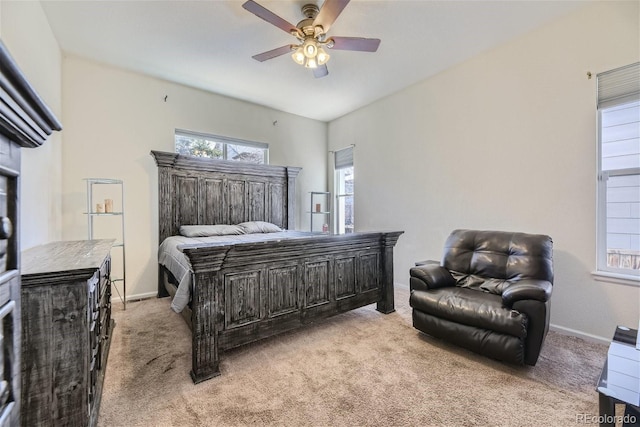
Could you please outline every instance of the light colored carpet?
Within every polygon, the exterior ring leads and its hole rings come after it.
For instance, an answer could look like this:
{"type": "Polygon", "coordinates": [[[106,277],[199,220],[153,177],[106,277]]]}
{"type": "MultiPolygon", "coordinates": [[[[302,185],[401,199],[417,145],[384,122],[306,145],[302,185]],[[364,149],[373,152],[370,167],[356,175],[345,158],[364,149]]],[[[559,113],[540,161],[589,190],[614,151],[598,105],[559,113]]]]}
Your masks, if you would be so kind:
{"type": "Polygon", "coordinates": [[[424,335],[412,327],[408,288],[396,287],[396,313],[382,315],[371,305],[297,330],[221,354],[221,376],[194,386],[190,377],[190,332],[181,317],[170,310],[169,299],[153,299],[129,303],[125,312],[114,304],[115,327],[108,363],[98,426],[224,426],[228,425],[345,426],[391,425],[398,426],[555,426],[580,425],[581,414],[598,414],[598,398],[595,385],[607,352],[607,346],[550,332],[536,367],[521,367],[502,364],[424,335]]]}

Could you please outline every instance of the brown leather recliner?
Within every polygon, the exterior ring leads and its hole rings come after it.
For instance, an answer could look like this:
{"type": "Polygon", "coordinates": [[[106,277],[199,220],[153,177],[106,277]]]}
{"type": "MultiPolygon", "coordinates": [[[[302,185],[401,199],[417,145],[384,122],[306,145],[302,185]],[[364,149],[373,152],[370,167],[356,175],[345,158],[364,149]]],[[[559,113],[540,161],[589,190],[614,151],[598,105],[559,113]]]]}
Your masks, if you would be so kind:
{"type": "Polygon", "coordinates": [[[454,230],[447,239],[441,264],[428,262],[410,269],[410,304],[413,309],[413,326],[425,333],[495,359],[517,364],[535,365],[548,330],[553,279],[552,240],[549,236],[511,232],[496,231],[454,230]]]}

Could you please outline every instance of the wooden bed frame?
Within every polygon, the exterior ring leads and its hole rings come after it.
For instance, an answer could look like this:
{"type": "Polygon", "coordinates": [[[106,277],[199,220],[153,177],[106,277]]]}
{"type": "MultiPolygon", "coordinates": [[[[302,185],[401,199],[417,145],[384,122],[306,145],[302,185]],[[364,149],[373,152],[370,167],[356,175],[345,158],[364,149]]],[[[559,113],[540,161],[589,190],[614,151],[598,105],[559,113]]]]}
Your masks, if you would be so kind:
{"type": "MultiPolygon", "coordinates": [[[[321,234],[289,240],[219,246],[206,246],[184,250],[192,265],[192,302],[182,313],[192,331],[192,380],[197,383],[219,375],[219,352],[293,329],[316,320],[374,303],[379,311],[386,314],[394,311],[393,276],[393,249],[402,231],[358,233],[339,235],[321,234]]],[[[246,221],[267,221],[287,229],[295,230],[295,179],[301,168],[249,164],[200,158],[156,151],[151,151],[158,167],[159,205],[159,241],[178,233],[180,225],[203,224],[235,224],[246,221]]],[[[175,294],[175,279],[163,266],[159,266],[158,297],[175,294]]]]}

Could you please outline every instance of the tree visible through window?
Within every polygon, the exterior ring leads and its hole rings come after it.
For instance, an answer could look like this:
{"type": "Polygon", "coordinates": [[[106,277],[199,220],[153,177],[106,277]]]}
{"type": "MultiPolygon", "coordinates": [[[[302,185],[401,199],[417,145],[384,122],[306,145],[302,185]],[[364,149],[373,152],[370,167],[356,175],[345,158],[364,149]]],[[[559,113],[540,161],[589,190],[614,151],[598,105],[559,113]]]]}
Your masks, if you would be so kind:
{"type": "Polygon", "coordinates": [[[211,158],[239,161],[260,164],[264,164],[268,163],[268,144],[248,141],[243,141],[231,138],[204,134],[180,130],[175,130],[175,151],[180,154],[211,158]]]}

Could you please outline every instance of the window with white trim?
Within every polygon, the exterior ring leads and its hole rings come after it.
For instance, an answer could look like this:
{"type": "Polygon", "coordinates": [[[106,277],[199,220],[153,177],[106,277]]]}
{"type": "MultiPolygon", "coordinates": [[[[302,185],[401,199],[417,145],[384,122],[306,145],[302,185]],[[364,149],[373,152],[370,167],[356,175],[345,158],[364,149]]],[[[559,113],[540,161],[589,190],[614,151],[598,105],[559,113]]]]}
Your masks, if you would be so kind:
{"type": "Polygon", "coordinates": [[[354,233],[354,178],[353,155],[353,146],[348,148],[334,152],[335,181],[335,189],[336,199],[335,208],[337,234],[354,233]]]}
{"type": "Polygon", "coordinates": [[[175,140],[175,151],[180,154],[245,162],[260,164],[268,164],[268,144],[259,142],[248,141],[227,137],[208,134],[176,129],[174,134],[175,140]]]}
{"type": "Polygon", "coordinates": [[[603,73],[597,75],[598,95],[598,186],[597,191],[598,201],[597,224],[597,272],[634,280],[640,280],[640,62],[603,73]]]}

